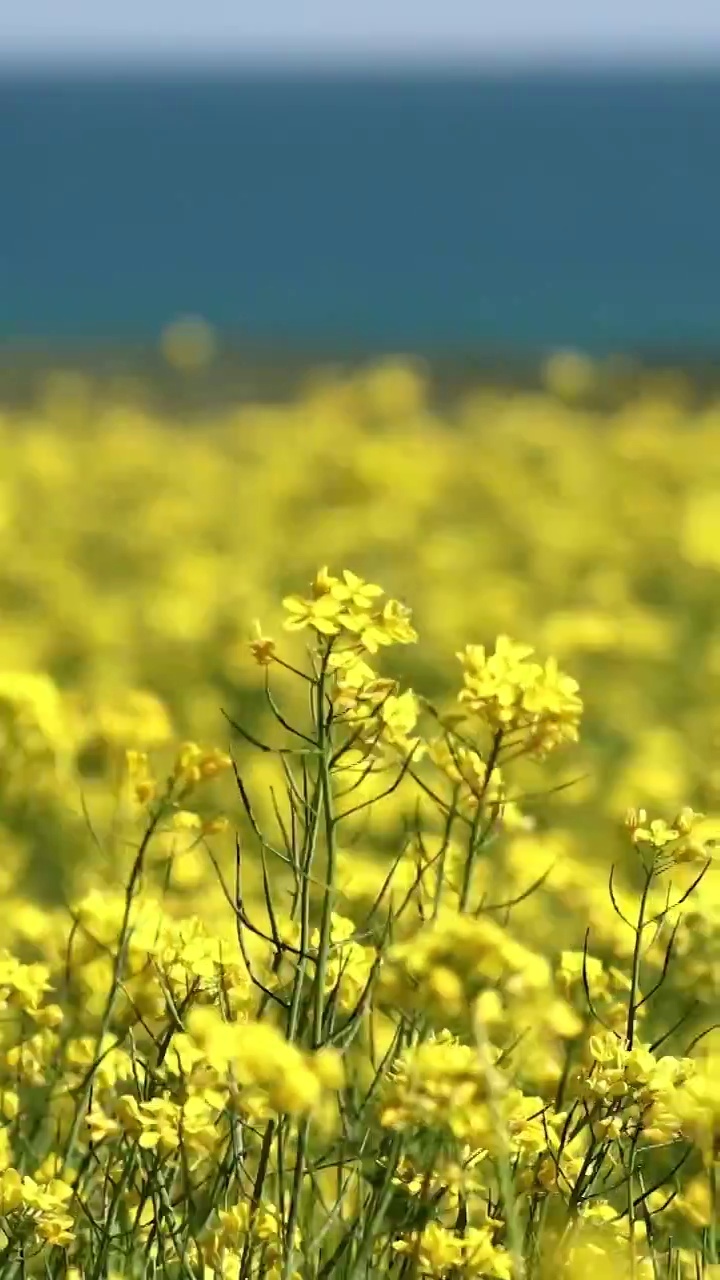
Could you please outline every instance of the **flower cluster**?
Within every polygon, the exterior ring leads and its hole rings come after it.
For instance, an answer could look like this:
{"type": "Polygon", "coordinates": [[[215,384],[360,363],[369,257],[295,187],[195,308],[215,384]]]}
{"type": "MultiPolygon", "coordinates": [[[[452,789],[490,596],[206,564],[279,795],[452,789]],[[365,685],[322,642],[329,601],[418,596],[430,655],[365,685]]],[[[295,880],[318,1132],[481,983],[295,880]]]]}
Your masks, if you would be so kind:
{"type": "Polygon", "coordinates": [[[401,691],[396,681],[377,679],[373,672],[354,661],[346,662],[347,655],[352,656],[352,651],[345,650],[331,656],[331,666],[337,673],[334,701],[337,722],[348,730],[350,743],[359,757],[358,767],[364,770],[368,758],[384,761],[388,758],[420,760],[425,748],[416,730],[420,711],[417,697],[411,689],[401,691]]]}
{"type": "Polygon", "coordinates": [[[718,1054],[714,1053],[702,1060],[677,1091],[673,1099],[673,1105],[683,1132],[695,1142],[702,1154],[706,1166],[711,1169],[716,1166],[720,1157],[720,1075],[718,1069],[720,1065],[718,1054]]]}
{"type": "Polygon", "coordinates": [[[560,671],[556,661],[550,657],[543,665],[531,660],[534,653],[532,646],[515,642],[506,636],[499,636],[493,652],[488,653],[483,645],[468,645],[458,656],[463,668],[463,687],[459,694],[459,702],[466,706],[495,732],[514,735],[521,739],[527,751],[542,757],[563,743],[577,741],[583,706],[577,681],[560,671]]]}
{"type": "MultiPolygon", "coordinates": [[[[206,1232],[201,1243],[201,1256],[206,1268],[214,1275],[227,1276],[240,1273],[246,1248],[250,1250],[253,1258],[251,1276],[265,1277],[269,1280],[279,1280],[283,1273],[283,1261],[285,1256],[284,1223],[278,1208],[270,1202],[264,1203],[253,1216],[248,1200],[243,1200],[217,1213],[217,1224],[206,1232]]],[[[301,1248],[302,1238],[299,1229],[295,1228],[292,1238],[293,1246],[297,1251],[301,1248]]],[[[289,1280],[299,1280],[299,1272],[291,1271],[289,1280]]]]}
{"type": "Polygon", "coordinates": [[[688,806],[684,806],[671,823],[662,818],[650,819],[644,809],[628,811],[624,822],[631,833],[633,843],[642,851],[649,851],[660,865],[707,864],[718,858],[718,832],[716,823],[707,823],[705,815],[696,812],[688,806]]]}
{"type": "Polygon", "coordinates": [[[411,644],[417,640],[417,634],[411,624],[411,611],[399,601],[389,597],[380,603],[384,593],[380,586],[367,582],[346,568],[340,578],[331,575],[326,567],[318,572],[312,585],[310,597],[292,595],[285,598],[283,605],[288,615],[284,627],[290,631],[300,631],[309,628],[318,635],[328,637],[342,636],[345,641],[355,642],[359,650],[374,654],[380,649],[395,644],[411,644]]]}
{"type": "Polygon", "coordinates": [[[500,1056],[496,1050],[484,1055],[475,1045],[465,1043],[446,1030],[405,1051],[393,1062],[380,1102],[380,1122],[385,1128],[412,1135],[424,1130],[440,1137],[445,1145],[453,1143],[459,1157],[463,1149],[471,1151],[475,1164],[485,1155],[512,1154],[519,1159],[529,1159],[548,1146],[547,1128],[541,1122],[546,1106],[541,1098],[529,1095],[512,1086],[507,1076],[496,1064],[500,1056]]]}
{"type": "Polygon", "coordinates": [[[0,1217],[7,1242],[7,1252],[21,1256],[26,1249],[30,1255],[47,1245],[65,1248],[74,1238],[74,1217],[67,1209],[73,1195],[72,1184],[56,1177],[43,1184],[9,1166],[0,1173],[0,1217]]]}
{"type": "Polygon", "coordinates": [[[480,1276],[501,1280],[513,1280],[513,1260],[507,1249],[495,1243],[491,1227],[471,1227],[460,1233],[433,1222],[429,1224],[420,1232],[395,1240],[391,1246],[395,1253],[412,1259],[418,1276],[444,1280],[454,1277],[470,1278],[480,1276]]]}
{"type": "MultiPolygon", "coordinates": [[[[356,926],[352,920],[333,911],[330,918],[329,948],[324,974],[323,989],[336,1003],[338,1009],[347,1013],[355,1009],[362,1000],[377,964],[377,953],[375,948],[358,941],[356,926]]],[[[302,937],[301,925],[288,920],[282,927],[283,940],[297,953],[301,945],[302,937]]],[[[308,937],[307,954],[317,966],[321,943],[320,931],[314,928],[308,937]]]]}
{"type": "Polygon", "coordinates": [[[503,990],[512,995],[540,994],[550,986],[551,974],[547,961],[527,948],[487,915],[476,917],[448,908],[440,911],[435,918],[421,925],[409,939],[388,949],[380,980],[379,995],[391,1005],[422,1010],[434,1017],[459,1019],[469,1010],[474,999],[489,988],[503,990]]]}
{"type": "Polygon", "coordinates": [[[611,1031],[589,1037],[587,1048],[590,1065],[578,1071],[578,1084],[581,1096],[591,1105],[594,1133],[616,1140],[631,1127],[648,1142],[662,1142],[678,1134],[680,1126],[674,1112],[676,1092],[694,1073],[696,1064],[690,1059],[678,1059],[671,1056],[657,1058],[648,1045],[637,1043],[631,1047],[616,1033],[611,1031]]]}

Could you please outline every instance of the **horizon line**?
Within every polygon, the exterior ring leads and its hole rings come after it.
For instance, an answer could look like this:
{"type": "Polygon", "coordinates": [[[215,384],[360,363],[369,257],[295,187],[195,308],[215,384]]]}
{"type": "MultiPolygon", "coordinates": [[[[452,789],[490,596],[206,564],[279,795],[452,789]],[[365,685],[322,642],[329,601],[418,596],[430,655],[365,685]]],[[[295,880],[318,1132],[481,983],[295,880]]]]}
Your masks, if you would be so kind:
{"type": "Polygon", "coordinates": [[[515,74],[560,75],[630,73],[634,74],[667,75],[695,72],[720,73],[720,42],[713,46],[677,52],[583,49],[555,51],[501,49],[470,54],[461,51],[432,56],[423,52],[412,56],[393,53],[338,51],[318,53],[286,53],[240,50],[231,53],[221,50],[182,51],[138,50],[47,50],[30,54],[27,50],[0,50],[0,75],[24,76],[59,74],[95,79],[111,74],[119,76],[213,74],[262,78],[277,75],[305,78],[343,78],[349,74],[372,77],[395,76],[506,76],[515,74]]]}

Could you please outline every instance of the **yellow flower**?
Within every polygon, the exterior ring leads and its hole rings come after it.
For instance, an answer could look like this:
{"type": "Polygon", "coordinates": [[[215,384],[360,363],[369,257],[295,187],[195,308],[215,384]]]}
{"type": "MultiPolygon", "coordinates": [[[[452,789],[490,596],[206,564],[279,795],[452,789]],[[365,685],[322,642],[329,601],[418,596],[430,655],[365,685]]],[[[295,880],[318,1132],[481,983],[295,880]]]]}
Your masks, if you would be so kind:
{"type": "Polygon", "coordinates": [[[525,737],[525,750],[542,757],[560,743],[577,740],[579,720],[583,709],[576,681],[560,671],[554,659],[548,659],[544,666],[529,660],[534,652],[530,646],[516,643],[504,634],[497,638],[494,652],[488,654],[483,646],[469,645],[458,655],[463,667],[463,686],[457,701],[467,705],[495,731],[523,730],[525,737]]]}
{"type": "Polygon", "coordinates": [[[382,647],[387,647],[392,643],[392,639],[380,616],[364,612],[349,613],[344,611],[340,617],[343,627],[357,635],[360,645],[368,652],[374,654],[382,647]]]}
{"type": "Polygon", "coordinates": [[[393,1246],[394,1251],[401,1254],[408,1254],[416,1257],[421,1276],[442,1277],[461,1266],[463,1255],[463,1242],[460,1236],[436,1222],[431,1222],[417,1235],[394,1241],[393,1246]]]}
{"type": "Polygon", "coordinates": [[[648,843],[654,848],[660,850],[679,837],[680,833],[676,828],[672,827],[663,819],[654,819],[646,826],[637,826],[633,832],[633,840],[635,844],[648,843]]]}
{"type": "Polygon", "coordinates": [[[0,1173],[0,1217],[5,1217],[23,1203],[23,1178],[14,1168],[7,1168],[0,1173]]]}
{"type": "Polygon", "coordinates": [[[151,773],[147,753],[133,749],[127,749],[126,756],[127,777],[134,797],[138,804],[145,805],[154,798],[157,792],[157,783],[151,773]]]}
{"type": "Polygon", "coordinates": [[[329,593],[309,600],[297,596],[288,596],[283,601],[283,606],[289,614],[284,623],[284,628],[289,631],[300,631],[308,627],[322,635],[331,636],[339,634],[340,628],[338,620],[342,610],[342,603],[329,593]]]}
{"type": "Polygon", "coordinates": [[[360,612],[366,612],[371,609],[376,598],[383,594],[383,588],[375,584],[367,582],[363,579],[346,568],[342,573],[342,580],[333,580],[330,586],[330,591],[333,597],[342,602],[346,610],[350,607],[360,612]]]}
{"type": "Polygon", "coordinates": [[[261,666],[270,666],[275,659],[277,646],[275,640],[263,633],[260,622],[256,619],[253,624],[254,633],[249,645],[251,653],[257,664],[261,666]]]}
{"type": "Polygon", "coordinates": [[[329,1090],[339,1090],[345,1082],[345,1071],[341,1055],[330,1047],[316,1051],[311,1061],[312,1067],[323,1087],[329,1090]]]}
{"type": "Polygon", "coordinates": [[[176,811],[172,817],[172,825],[175,830],[182,831],[187,831],[198,830],[202,825],[202,820],[198,814],[192,811],[182,809],[176,811]]]}
{"type": "Polygon", "coordinates": [[[417,641],[418,635],[411,623],[412,611],[400,601],[391,598],[386,601],[382,611],[382,628],[392,643],[411,644],[417,641]]]}
{"type": "Polygon", "coordinates": [[[18,1116],[20,1104],[19,1097],[16,1091],[3,1088],[0,1092],[0,1112],[5,1120],[12,1121],[18,1116]]]}
{"type": "Polygon", "coordinates": [[[316,598],[332,593],[334,588],[339,586],[340,582],[335,576],[330,574],[328,566],[324,565],[318,570],[311,586],[312,596],[316,598]]]}
{"type": "Polygon", "coordinates": [[[117,1136],[122,1130],[119,1123],[107,1115],[98,1105],[86,1114],[85,1122],[93,1142],[97,1144],[109,1137],[117,1136]]]}
{"type": "Polygon", "coordinates": [[[357,648],[334,648],[328,659],[328,669],[336,673],[339,688],[343,691],[349,691],[358,692],[365,686],[370,684],[376,679],[376,675],[372,668],[364,661],[362,654],[357,648]]]}

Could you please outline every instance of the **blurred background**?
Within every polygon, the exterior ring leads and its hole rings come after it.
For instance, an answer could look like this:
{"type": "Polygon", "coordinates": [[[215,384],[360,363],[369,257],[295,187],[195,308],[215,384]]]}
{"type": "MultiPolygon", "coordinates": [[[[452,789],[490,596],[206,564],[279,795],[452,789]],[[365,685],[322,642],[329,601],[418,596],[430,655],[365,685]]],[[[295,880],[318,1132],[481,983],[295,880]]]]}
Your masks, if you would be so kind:
{"type": "MultiPolygon", "coordinates": [[[[305,590],[320,565],[352,568],[412,605],[422,643],[401,653],[401,681],[437,699],[457,695],[459,649],[506,633],[554,656],[581,684],[587,708],[581,748],[550,762],[529,789],[547,796],[534,835],[515,833],[512,864],[529,876],[563,855],[562,894],[576,923],[607,899],[605,871],[595,882],[586,867],[615,855],[618,818],[631,803],[671,816],[682,802],[720,813],[720,641],[716,600],[720,552],[720,8],[714,0],[503,0],[366,0],[360,7],[323,0],[123,0],[26,0],[3,15],[0,60],[0,824],[5,882],[52,899],[73,894],[97,852],[83,807],[102,831],[125,748],[161,751],[182,735],[227,745],[221,706],[261,732],[273,727],[247,645],[254,617],[279,636],[284,594],[305,590]]],[[[179,893],[196,899],[208,866],[189,855],[173,863],[179,893]]],[[[356,857],[397,841],[403,815],[397,808],[356,857]]],[[[243,764],[266,800],[267,759],[243,764]]],[[[707,936],[719,937],[720,900],[708,898],[707,936]]],[[[293,689],[280,689],[287,708],[303,713],[293,689]]]]}
{"type": "Polygon", "coordinates": [[[213,327],[225,347],[293,360],[409,352],[442,358],[527,359],[559,346],[664,361],[711,359],[720,333],[720,240],[717,235],[720,134],[720,9],[710,0],[615,0],[577,5],[570,0],[510,0],[499,7],[471,0],[370,0],[358,9],[326,0],[269,0],[257,5],[226,0],[136,0],[98,6],[86,0],[28,0],[4,16],[0,66],[0,158],[3,176],[0,246],[0,336],[15,360],[28,350],[82,352],[148,348],[171,321],[193,315],[213,327]]]}

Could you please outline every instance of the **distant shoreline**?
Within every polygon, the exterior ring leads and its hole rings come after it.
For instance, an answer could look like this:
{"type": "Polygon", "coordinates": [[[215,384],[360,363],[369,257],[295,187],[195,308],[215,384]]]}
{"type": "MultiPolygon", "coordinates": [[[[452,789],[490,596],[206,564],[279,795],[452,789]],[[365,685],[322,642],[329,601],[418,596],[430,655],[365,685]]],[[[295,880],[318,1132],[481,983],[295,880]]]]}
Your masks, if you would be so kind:
{"type": "MultiPolygon", "coordinates": [[[[314,378],[347,376],[387,359],[408,361],[423,370],[430,384],[432,398],[441,401],[476,387],[490,386],[532,390],[543,386],[543,369],[550,352],[516,352],[483,350],[425,353],[335,349],[260,346],[244,343],[228,344],[203,368],[180,372],[169,365],[156,345],[123,345],[99,342],[92,344],[0,344],[0,407],[12,408],[35,403],[54,375],[77,375],[87,381],[98,397],[108,393],[139,394],[161,407],[192,412],[236,403],[283,401],[293,397],[314,378]]],[[[694,397],[712,398],[720,392],[720,352],[654,350],[616,356],[593,362],[617,385],[622,384],[628,390],[658,376],[677,375],[685,379],[694,397]]]]}

